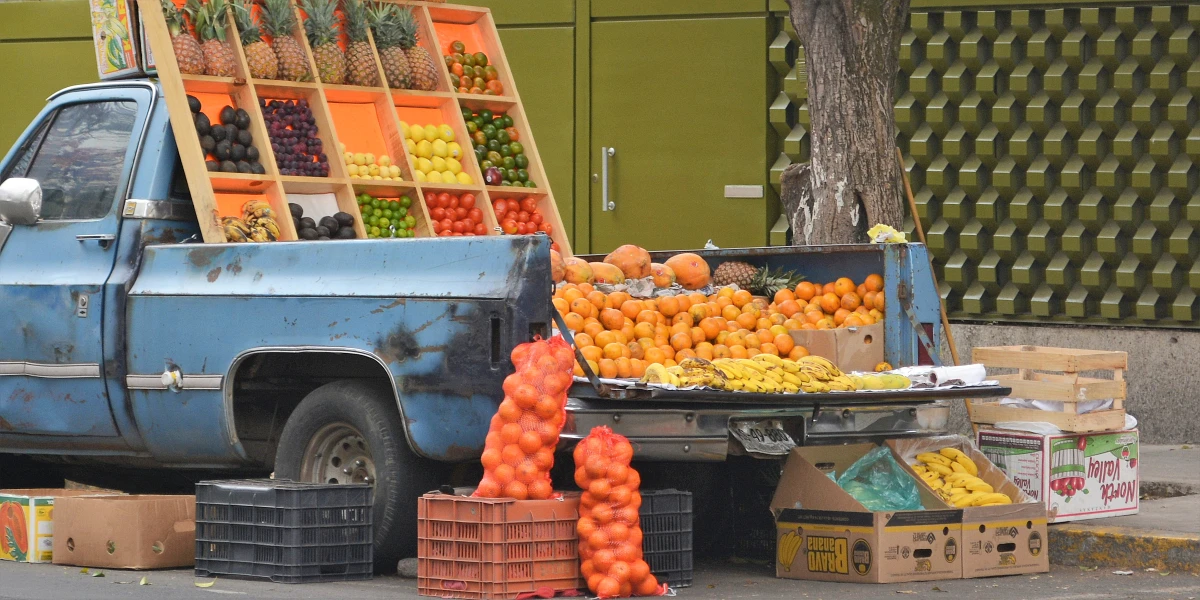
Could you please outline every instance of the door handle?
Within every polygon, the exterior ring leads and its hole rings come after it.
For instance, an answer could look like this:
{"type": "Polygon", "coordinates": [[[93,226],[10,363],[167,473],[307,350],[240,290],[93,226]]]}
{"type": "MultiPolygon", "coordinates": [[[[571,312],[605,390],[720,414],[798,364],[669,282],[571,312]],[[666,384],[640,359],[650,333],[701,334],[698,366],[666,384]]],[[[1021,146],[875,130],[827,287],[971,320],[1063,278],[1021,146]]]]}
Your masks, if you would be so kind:
{"type": "Polygon", "coordinates": [[[615,202],[609,200],[609,158],[615,156],[615,148],[611,147],[601,147],[602,161],[601,178],[602,188],[602,211],[615,211],[615,202]]]}
{"type": "Polygon", "coordinates": [[[102,249],[107,249],[111,243],[115,240],[116,236],[115,234],[79,234],[75,236],[78,242],[85,242],[91,240],[97,241],[102,249]]]}

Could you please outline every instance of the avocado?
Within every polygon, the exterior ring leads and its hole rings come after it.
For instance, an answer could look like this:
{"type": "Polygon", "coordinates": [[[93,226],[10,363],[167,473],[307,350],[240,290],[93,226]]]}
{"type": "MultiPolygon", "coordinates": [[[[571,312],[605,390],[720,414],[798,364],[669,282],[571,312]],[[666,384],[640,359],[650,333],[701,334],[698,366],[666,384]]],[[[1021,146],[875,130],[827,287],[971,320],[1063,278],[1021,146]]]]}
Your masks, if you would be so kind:
{"type": "Polygon", "coordinates": [[[259,161],[260,157],[259,153],[256,147],[247,144],[246,149],[246,159],[252,162],[255,162],[259,161]]]}
{"type": "Polygon", "coordinates": [[[198,134],[202,136],[209,134],[211,127],[210,119],[204,113],[199,113],[194,116],[194,123],[198,134]]]}
{"type": "Polygon", "coordinates": [[[260,175],[265,175],[265,169],[261,163],[257,161],[251,161],[250,165],[252,173],[260,175]]]}
{"type": "Polygon", "coordinates": [[[341,227],[338,231],[336,235],[336,239],[356,239],[356,234],[353,227],[341,227]]]}
{"type": "Polygon", "coordinates": [[[245,130],[239,130],[237,133],[236,140],[241,144],[245,146],[249,146],[253,143],[253,138],[250,132],[245,130]]]}
{"type": "Polygon", "coordinates": [[[241,161],[237,161],[237,168],[239,173],[252,174],[253,172],[250,163],[244,160],[239,160],[241,161]]]}
{"type": "Polygon", "coordinates": [[[324,241],[325,240],[330,240],[331,238],[327,236],[320,236],[316,239],[324,241]]]}
{"type": "Polygon", "coordinates": [[[298,235],[301,239],[308,240],[315,240],[319,237],[315,229],[309,228],[304,228],[299,230],[298,235]]]}
{"type": "Polygon", "coordinates": [[[352,227],[354,223],[354,217],[348,213],[344,212],[338,212],[333,215],[334,219],[338,222],[340,226],[345,227],[352,227]]]}
{"type": "Polygon", "coordinates": [[[331,234],[335,233],[339,230],[340,226],[339,222],[335,218],[326,216],[319,220],[319,225],[325,227],[331,234]]]}
{"type": "Polygon", "coordinates": [[[232,160],[237,161],[243,161],[246,157],[246,151],[245,146],[239,143],[233,143],[231,146],[230,155],[232,160]]]}
{"type": "Polygon", "coordinates": [[[292,216],[297,219],[303,217],[303,207],[296,203],[289,203],[289,210],[292,216]]]}
{"type": "Polygon", "coordinates": [[[316,231],[320,237],[324,237],[325,239],[329,239],[330,232],[328,228],[320,225],[316,226],[316,231]]]}
{"type": "Polygon", "coordinates": [[[237,167],[235,163],[228,160],[224,160],[221,164],[221,172],[232,173],[237,173],[237,167]]]}
{"type": "Polygon", "coordinates": [[[230,160],[232,153],[232,144],[227,140],[222,140],[217,143],[213,152],[214,156],[219,160],[225,161],[230,160]]]}
{"type": "Polygon", "coordinates": [[[239,129],[244,130],[248,129],[250,126],[250,117],[247,111],[239,108],[235,112],[235,117],[233,122],[239,129]]]}
{"type": "Polygon", "coordinates": [[[206,169],[210,172],[219,172],[221,167],[220,162],[212,160],[208,160],[205,164],[206,164],[206,169]]]}
{"type": "Polygon", "coordinates": [[[187,95],[187,99],[189,106],[190,111],[194,114],[199,114],[202,108],[200,101],[195,97],[191,95],[187,95]]]}
{"type": "Polygon", "coordinates": [[[233,124],[236,119],[236,112],[232,107],[227,105],[221,109],[219,116],[219,120],[222,125],[226,125],[233,124]]]}
{"type": "Polygon", "coordinates": [[[315,229],[317,226],[316,221],[309,217],[304,217],[300,219],[301,228],[306,229],[315,229]]]}
{"type": "Polygon", "coordinates": [[[226,132],[224,128],[225,127],[217,126],[215,127],[211,127],[209,134],[216,142],[220,142],[226,139],[226,132]]]}
{"type": "Polygon", "coordinates": [[[200,144],[203,151],[206,155],[210,154],[215,150],[216,142],[212,136],[208,135],[205,135],[200,138],[200,144]]]}
{"type": "Polygon", "coordinates": [[[230,140],[231,142],[236,141],[237,137],[238,129],[233,124],[228,124],[223,126],[226,132],[226,139],[230,140]]]}

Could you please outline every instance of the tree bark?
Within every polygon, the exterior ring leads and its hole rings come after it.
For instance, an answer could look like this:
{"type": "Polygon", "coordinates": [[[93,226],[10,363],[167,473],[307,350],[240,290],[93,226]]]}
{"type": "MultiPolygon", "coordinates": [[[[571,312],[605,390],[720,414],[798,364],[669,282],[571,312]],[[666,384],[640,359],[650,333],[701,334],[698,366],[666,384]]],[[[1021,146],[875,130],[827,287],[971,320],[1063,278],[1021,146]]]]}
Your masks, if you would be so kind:
{"type": "Polygon", "coordinates": [[[900,168],[896,158],[896,127],[893,113],[900,41],[907,19],[910,0],[789,0],[791,22],[805,50],[808,85],[808,105],[811,118],[809,163],[791,166],[783,173],[781,197],[791,222],[794,245],[867,242],[866,230],[880,222],[900,229],[904,216],[900,168]]]}

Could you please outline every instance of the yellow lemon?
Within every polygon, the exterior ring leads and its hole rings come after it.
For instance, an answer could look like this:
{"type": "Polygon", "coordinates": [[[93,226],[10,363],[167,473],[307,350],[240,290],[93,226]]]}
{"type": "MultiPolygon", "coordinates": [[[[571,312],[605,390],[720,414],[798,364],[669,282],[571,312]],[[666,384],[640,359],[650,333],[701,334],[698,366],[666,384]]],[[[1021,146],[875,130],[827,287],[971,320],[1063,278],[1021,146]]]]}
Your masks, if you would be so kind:
{"type": "Polygon", "coordinates": [[[415,154],[416,144],[413,140],[409,139],[405,139],[405,147],[408,154],[411,155],[415,154]]]}
{"type": "Polygon", "coordinates": [[[416,154],[418,157],[429,158],[433,157],[432,144],[427,140],[423,140],[417,143],[416,154]]]}
{"type": "Polygon", "coordinates": [[[425,130],[422,126],[418,125],[413,125],[408,128],[409,133],[408,137],[415,142],[419,142],[426,139],[425,130]]]}
{"type": "Polygon", "coordinates": [[[455,137],[454,132],[450,126],[443,124],[438,129],[439,138],[446,142],[450,142],[454,141],[455,137]]]}
{"type": "Polygon", "coordinates": [[[409,125],[404,121],[400,121],[401,132],[403,138],[410,138],[411,134],[409,129],[409,125]]]}
{"type": "Polygon", "coordinates": [[[451,141],[447,144],[448,156],[457,159],[462,159],[462,149],[460,145],[456,142],[451,141]]]}
{"type": "Polygon", "coordinates": [[[371,153],[365,153],[366,164],[371,165],[376,164],[375,154],[371,153]]]}
{"type": "Polygon", "coordinates": [[[378,166],[374,164],[370,164],[368,168],[368,175],[374,177],[380,176],[380,171],[378,166]]]}
{"type": "Polygon", "coordinates": [[[357,166],[352,163],[347,165],[347,172],[350,177],[356,177],[358,172],[357,166]]]}
{"type": "Polygon", "coordinates": [[[442,177],[440,172],[435,171],[430,171],[426,176],[426,180],[430,183],[442,183],[443,181],[442,177]]]}
{"type": "Polygon", "coordinates": [[[344,152],[344,160],[345,164],[350,165],[354,164],[354,154],[350,152],[344,152]]]}
{"type": "Polygon", "coordinates": [[[366,156],[362,153],[356,153],[354,156],[354,164],[361,166],[367,164],[366,156]]]}
{"type": "Polygon", "coordinates": [[[371,177],[373,180],[382,180],[382,177],[378,175],[375,175],[371,177]]]}
{"type": "Polygon", "coordinates": [[[448,147],[446,142],[440,139],[439,139],[432,142],[432,150],[435,156],[444,158],[448,156],[448,147]]]}
{"type": "Polygon", "coordinates": [[[388,167],[390,176],[395,179],[401,179],[401,172],[400,168],[396,165],[391,165],[388,167]]]}
{"type": "Polygon", "coordinates": [[[436,126],[431,124],[425,126],[423,134],[425,139],[431,141],[438,139],[438,130],[436,126]]]}
{"type": "Polygon", "coordinates": [[[381,167],[386,167],[391,165],[391,159],[386,155],[382,155],[376,160],[377,164],[381,167]]]}
{"type": "Polygon", "coordinates": [[[426,182],[427,180],[425,173],[418,170],[413,173],[414,177],[414,181],[419,182],[426,182]]]}
{"type": "Polygon", "coordinates": [[[468,173],[464,172],[459,172],[456,177],[458,183],[465,185],[473,185],[474,183],[472,177],[468,173]]]}
{"type": "Polygon", "coordinates": [[[448,170],[456,175],[462,171],[462,166],[460,162],[454,158],[446,158],[445,161],[448,170]]]}
{"type": "Polygon", "coordinates": [[[449,170],[443,170],[441,174],[443,182],[450,183],[454,183],[456,180],[456,175],[449,170]]]}
{"type": "Polygon", "coordinates": [[[446,171],[447,167],[445,159],[435,156],[431,159],[431,163],[434,170],[439,172],[446,171]]]}
{"type": "Polygon", "coordinates": [[[427,174],[434,170],[432,164],[430,160],[422,157],[417,159],[416,169],[421,172],[427,174]]]}

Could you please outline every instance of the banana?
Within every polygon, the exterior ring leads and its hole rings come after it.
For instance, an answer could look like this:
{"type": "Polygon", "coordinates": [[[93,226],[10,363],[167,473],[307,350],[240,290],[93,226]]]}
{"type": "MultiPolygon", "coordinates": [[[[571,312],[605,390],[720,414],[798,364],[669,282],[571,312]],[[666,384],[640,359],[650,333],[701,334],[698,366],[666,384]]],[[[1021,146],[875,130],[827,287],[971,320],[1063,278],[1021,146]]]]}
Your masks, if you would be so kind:
{"type": "Polygon", "coordinates": [[[763,372],[764,378],[776,384],[779,384],[783,382],[783,378],[782,374],[772,369],[768,369],[763,372]]]}
{"type": "Polygon", "coordinates": [[[921,475],[925,474],[928,471],[924,465],[913,465],[912,468],[915,472],[921,475]]]}
{"type": "Polygon", "coordinates": [[[965,488],[973,492],[993,493],[994,489],[991,485],[981,480],[966,482],[965,488]]]}
{"type": "Polygon", "coordinates": [[[967,472],[965,468],[960,463],[956,462],[952,462],[950,465],[951,469],[956,473],[962,473],[966,474],[967,472]]]}
{"type": "Polygon", "coordinates": [[[788,531],[781,536],[778,545],[778,560],[780,565],[783,566],[785,571],[789,571],[792,564],[801,546],[802,539],[800,535],[797,531],[788,531]]]}
{"type": "Polygon", "coordinates": [[[916,460],[928,464],[937,464],[949,467],[951,461],[939,454],[933,453],[921,453],[916,456],[916,460]]]}
{"type": "Polygon", "coordinates": [[[754,357],[751,360],[773,366],[782,366],[784,360],[775,355],[767,354],[759,354],[754,357]]]}
{"type": "Polygon", "coordinates": [[[958,449],[951,447],[946,447],[939,450],[939,453],[943,456],[951,460],[955,460],[958,456],[962,456],[965,454],[958,449]]]}
{"type": "Polygon", "coordinates": [[[943,480],[939,478],[936,478],[931,480],[927,480],[926,482],[932,489],[937,490],[942,489],[945,485],[943,480]]]}
{"type": "Polygon", "coordinates": [[[251,228],[250,240],[256,242],[263,242],[272,241],[268,232],[265,228],[256,226],[251,228]]]}
{"type": "Polygon", "coordinates": [[[780,384],[781,390],[785,393],[799,393],[800,391],[799,385],[791,383],[785,381],[784,383],[780,384]]]}
{"type": "Polygon", "coordinates": [[[957,483],[965,481],[969,479],[975,479],[977,478],[967,473],[961,472],[956,472],[944,478],[949,482],[957,484],[957,483]]]}
{"type": "Polygon", "coordinates": [[[261,200],[252,200],[243,205],[243,218],[248,220],[252,218],[264,218],[262,217],[274,218],[275,214],[269,203],[261,200]]]}
{"type": "Polygon", "coordinates": [[[782,376],[782,380],[784,384],[790,385],[798,387],[806,382],[795,374],[785,372],[782,376]]]}
{"type": "Polygon", "coordinates": [[[255,224],[257,226],[266,229],[271,241],[275,241],[279,239],[281,235],[278,225],[273,218],[266,217],[256,219],[255,224]]]}
{"type": "Polygon", "coordinates": [[[729,391],[740,391],[745,389],[745,381],[737,379],[728,379],[726,383],[725,389],[729,391]]]}
{"type": "Polygon", "coordinates": [[[789,360],[782,360],[782,368],[786,371],[790,373],[798,373],[800,370],[800,365],[793,361],[789,360]]]}
{"type": "Polygon", "coordinates": [[[1011,504],[1011,500],[1006,494],[1000,493],[983,493],[977,495],[969,506],[980,506],[984,504],[1011,504]]]}
{"type": "Polygon", "coordinates": [[[936,463],[928,463],[926,465],[931,472],[935,472],[940,476],[946,476],[952,474],[953,472],[950,468],[940,464],[936,463]]]}
{"type": "Polygon", "coordinates": [[[973,505],[983,494],[970,493],[965,495],[959,496],[957,500],[953,501],[953,506],[961,508],[973,505]]]}
{"type": "Polygon", "coordinates": [[[969,458],[964,454],[959,456],[955,460],[956,464],[961,465],[967,473],[977,476],[979,472],[978,466],[969,458]]]}
{"type": "Polygon", "coordinates": [[[644,383],[660,383],[658,384],[670,383],[670,376],[667,372],[666,367],[657,363],[653,363],[647,366],[644,374],[640,381],[644,383]]]}
{"type": "Polygon", "coordinates": [[[734,359],[740,366],[761,373],[765,373],[767,370],[767,366],[752,359],[745,358],[741,359],[734,359]]]}
{"type": "Polygon", "coordinates": [[[231,225],[227,225],[223,227],[223,232],[228,242],[233,242],[237,243],[249,241],[248,232],[244,232],[238,227],[231,225]]]}

